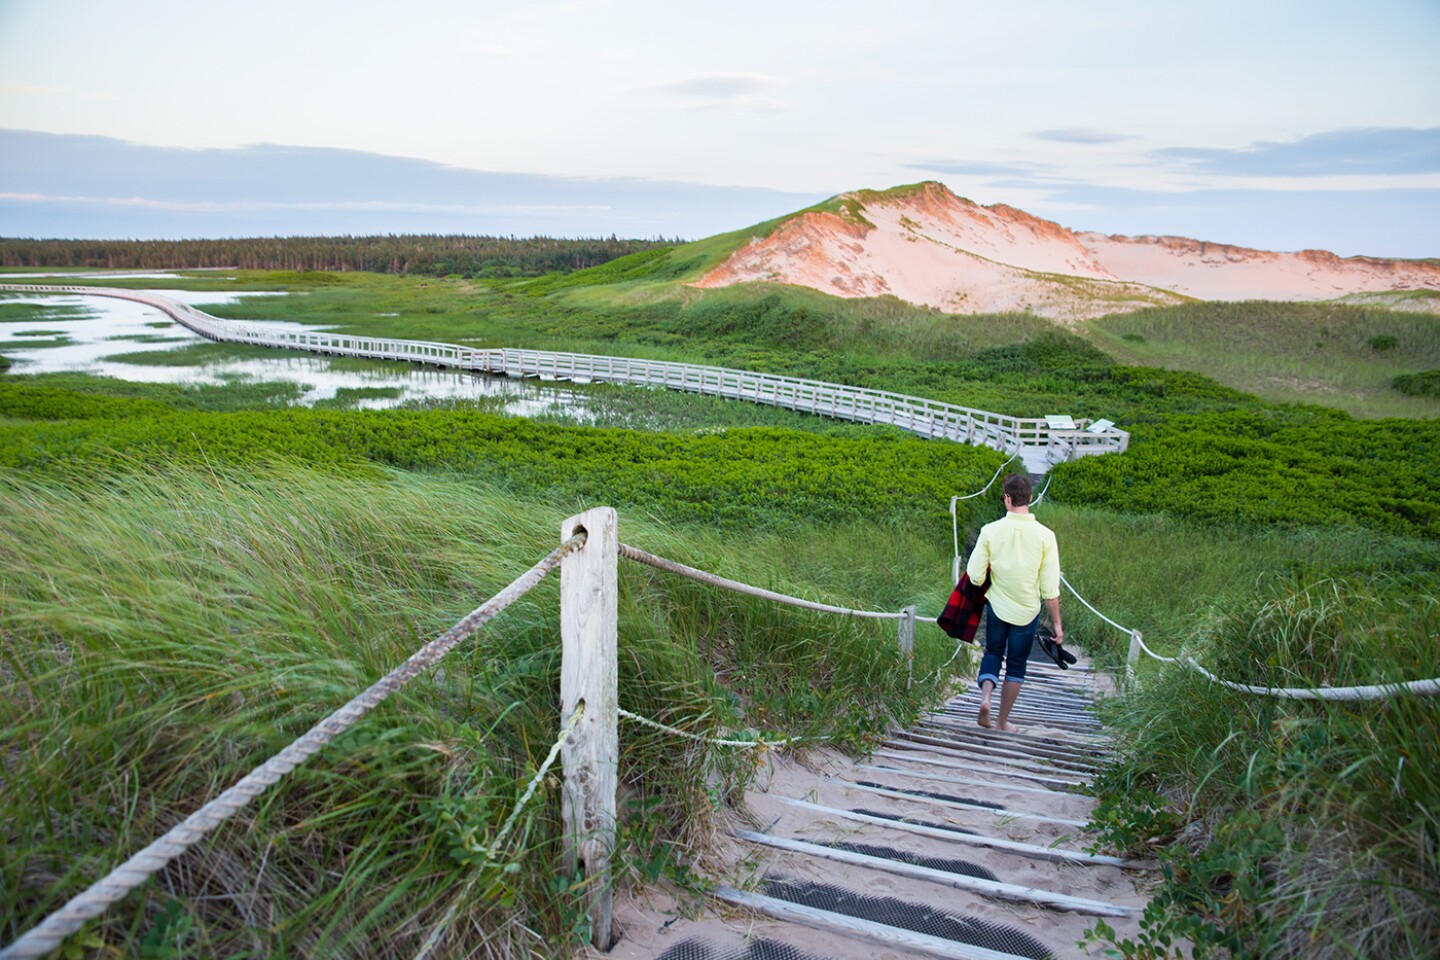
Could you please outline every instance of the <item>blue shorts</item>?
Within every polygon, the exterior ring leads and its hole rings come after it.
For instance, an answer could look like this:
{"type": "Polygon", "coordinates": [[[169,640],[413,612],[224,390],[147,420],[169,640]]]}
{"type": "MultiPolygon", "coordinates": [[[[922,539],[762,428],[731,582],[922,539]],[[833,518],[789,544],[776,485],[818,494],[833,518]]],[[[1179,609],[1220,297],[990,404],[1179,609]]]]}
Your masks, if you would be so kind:
{"type": "Polygon", "coordinates": [[[1018,626],[1005,622],[995,614],[992,606],[986,605],[986,636],[985,649],[977,682],[982,684],[987,680],[998,685],[1001,662],[1005,663],[1005,681],[1023,683],[1031,648],[1037,632],[1039,613],[1026,625],[1018,626]]]}

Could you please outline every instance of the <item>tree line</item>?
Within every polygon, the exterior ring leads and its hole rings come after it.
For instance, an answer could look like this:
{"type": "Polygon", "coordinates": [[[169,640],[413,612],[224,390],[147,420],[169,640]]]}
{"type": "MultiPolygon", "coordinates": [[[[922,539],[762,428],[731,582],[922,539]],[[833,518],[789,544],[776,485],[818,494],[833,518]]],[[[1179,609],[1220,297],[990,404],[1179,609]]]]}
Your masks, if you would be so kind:
{"type": "Polygon", "coordinates": [[[571,239],[536,237],[404,234],[400,235],[163,240],[152,241],[0,238],[0,266],[25,268],[164,269],[222,268],[276,270],[359,271],[440,276],[456,274],[468,277],[524,277],[589,268],[638,251],[682,242],[657,238],[652,240],[605,238],[571,239]]]}

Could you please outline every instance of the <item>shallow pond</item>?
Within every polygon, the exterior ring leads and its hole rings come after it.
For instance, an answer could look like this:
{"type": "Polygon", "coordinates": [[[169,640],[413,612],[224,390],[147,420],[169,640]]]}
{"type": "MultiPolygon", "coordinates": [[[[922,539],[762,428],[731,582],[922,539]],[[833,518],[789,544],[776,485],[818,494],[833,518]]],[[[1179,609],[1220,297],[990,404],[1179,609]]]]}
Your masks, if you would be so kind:
{"type": "MultiPolygon", "coordinates": [[[[357,408],[379,409],[427,399],[454,400],[504,398],[504,412],[525,417],[558,411],[584,421],[584,393],[572,389],[443,369],[276,351],[273,357],[227,358],[200,363],[166,364],[144,362],[143,354],[192,347],[207,342],[157,309],[142,303],[106,297],[0,293],[0,354],[14,362],[9,374],[82,373],[133,381],[220,385],[237,382],[295,382],[306,391],[297,403],[307,405],[340,397],[357,408]],[[115,358],[140,353],[140,357],[122,360],[115,358]]],[[[147,291],[196,306],[241,303],[248,297],[287,295],[283,293],[225,293],[178,290],[147,291]]],[[[294,329],[315,330],[324,328],[288,323],[294,329]]]]}

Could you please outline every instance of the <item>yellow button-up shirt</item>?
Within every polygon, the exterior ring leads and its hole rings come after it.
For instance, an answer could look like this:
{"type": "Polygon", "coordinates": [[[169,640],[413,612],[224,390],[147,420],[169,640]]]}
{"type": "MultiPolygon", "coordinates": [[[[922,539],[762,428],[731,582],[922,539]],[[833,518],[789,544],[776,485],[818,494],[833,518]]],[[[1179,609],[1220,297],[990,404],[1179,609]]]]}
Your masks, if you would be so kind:
{"type": "Polygon", "coordinates": [[[966,569],[972,583],[984,585],[988,566],[991,579],[985,598],[1001,621],[1019,626],[1027,625],[1040,611],[1042,600],[1059,597],[1060,568],[1057,543],[1053,531],[1038,522],[1032,514],[1007,512],[1006,516],[982,527],[966,569]]]}

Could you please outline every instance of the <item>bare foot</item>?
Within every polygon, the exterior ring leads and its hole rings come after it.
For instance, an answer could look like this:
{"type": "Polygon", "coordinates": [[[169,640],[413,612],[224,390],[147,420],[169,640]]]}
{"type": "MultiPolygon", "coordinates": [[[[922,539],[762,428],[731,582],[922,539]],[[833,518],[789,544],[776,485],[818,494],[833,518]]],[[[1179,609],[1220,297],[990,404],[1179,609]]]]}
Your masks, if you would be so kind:
{"type": "Polygon", "coordinates": [[[999,730],[1008,733],[1018,733],[1022,731],[1016,726],[1007,722],[999,725],[999,730]]]}
{"type": "Polygon", "coordinates": [[[990,716],[990,705],[986,703],[982,703],[979,708],[978,717],[978,723],[981,727],[988,728],[992,727],[990,716]]]}

